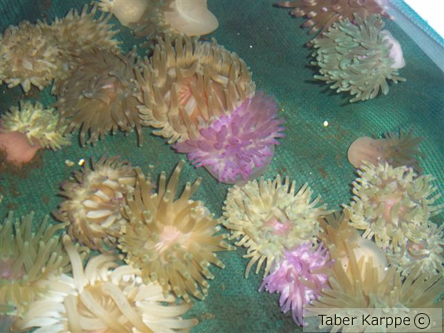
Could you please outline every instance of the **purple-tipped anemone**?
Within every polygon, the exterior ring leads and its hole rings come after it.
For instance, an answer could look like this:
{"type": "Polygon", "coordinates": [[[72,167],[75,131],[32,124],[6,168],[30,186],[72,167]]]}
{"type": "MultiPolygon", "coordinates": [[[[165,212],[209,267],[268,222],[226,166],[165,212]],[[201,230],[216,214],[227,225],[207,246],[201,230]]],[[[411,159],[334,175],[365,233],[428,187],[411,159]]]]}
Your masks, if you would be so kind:
{"type": "Polygon", "coordinates": [[[277,119],[278,104],[274,98],[267,96],[262,92],[258,92],[254,97],[246,99],[233,113],[221,116],[206,128],[200,130],[200,137],[175,144],[173,147],[179,152],[188,154],[188,158],[195,167],[204,167],[216,178],[221,182],[232,183],[254,179],[263,173],[270,163],[274,153],[274,146],[279,144],[278,138],[284,137],[283,128],[284,119],[277,119]]]}
{"type": "Polygon", "coordinates": [[[328,250],[320,245],[315,249],[311,243],[305,243],[289,251],[285,251],[285,257],[274,272],[265,277],[259,291],[264,289],[270,293],[281,293],[279,301],[282,312],[287,313],[291,308],[293,321],[298,325],[303,326],[307,325],[303,320],[303,310],[306,305],[320,296],[321,289],[324,287],[327,281],[327,276],[321,272],[328,266],[331,265],[328,250]]]}

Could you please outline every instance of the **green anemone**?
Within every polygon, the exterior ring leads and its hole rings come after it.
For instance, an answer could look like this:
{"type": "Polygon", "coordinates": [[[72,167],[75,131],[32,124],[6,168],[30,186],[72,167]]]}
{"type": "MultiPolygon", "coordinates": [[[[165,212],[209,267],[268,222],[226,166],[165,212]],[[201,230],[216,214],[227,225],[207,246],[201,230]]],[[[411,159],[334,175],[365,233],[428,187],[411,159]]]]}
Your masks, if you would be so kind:
{"type": "Polygon", "coordinates": [[[397,83],[406,80],[399,76],[394,59],[389,55],[392,47],[389,40],[390,32],[383,30],[384,24],[380,15],[373,15],[364,19],[355,14],[355,19],[353,23],[346,19],[336,23],[320,38],[316,38],[313,42],[315,50],[313,54],[316,60],[311,63],[319,68],[320,75],[315,75],[315,78],[326,82],[338,92],[348,91],[353,97],[350,102],[372,99],[376,97],[380,91],[386,95],[389,90],[388,80],[397,83]]]}

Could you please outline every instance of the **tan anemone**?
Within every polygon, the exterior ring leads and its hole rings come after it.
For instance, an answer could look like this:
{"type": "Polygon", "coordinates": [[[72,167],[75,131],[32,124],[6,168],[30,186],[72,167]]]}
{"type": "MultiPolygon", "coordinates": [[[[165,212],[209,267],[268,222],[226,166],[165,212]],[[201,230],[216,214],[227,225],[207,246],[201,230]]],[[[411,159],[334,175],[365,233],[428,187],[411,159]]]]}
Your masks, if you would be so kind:
{"type": "Polygon", "coordinates": [[[371,258],[373,267],[378,270],[378,277],[380,281],[385,277],[386,271],[388,264],[386,253],[376,245],[373,241],[363,238],[355,228],[350,225],[349,211],[342,213],[336,212],[325,217],[320,223],[323,232],[319,233],[319,238],[327,248],[334,245],[336,258],[342,265],[347,274],[351,277],[351,275],[348,251],[352,250],[357,262],[364,259],[361,272],[363,279],[366,273],[366,264],[371,258]]]}
{"type": "Polygon", "coordinates": [[[283,183],[279,175],[275,179],[265,181],[263,177],[259,180],[250,181],[244,187],[235,186],[229,189],[223,210],[224,225],[231,230],[231,239],[239,239],[234,245],[248,248],[247,253],[243,258],[251,258],[246,268],[245,274],[247,278],[251,269],[257,262],[256,275],[260,270],[265,261],[264,277],[284,258],[284,250],[290,250],[301,244],[314,241],[320,230],[318,218],[326,214],[326,205],[318,206],[320,198],[312,199],[313,192],[306,183],[298,192],[295,181],[291,182],[287,176],[283,183]]]}
{"type": "Polygon", "coordinates": [[[295,0],[293,1],[282,1],[278,3],[278,6],[286,8],[292,8],[290,14],[296,17],[305,17],[309,19],[301,26],[305,28],[311,28],[308,32],[310,34],[320,34],[328,29],[333,23],[346,19],[353,20],[353,16],[355,13],[364,18],[365,18],[373,14],[380,14],[386,17],[390,17],[385,11],[379,0],[367,0],[363,1],[357,0],[295,0]]]}
{"type": "Polygon", "coordinates": [[[196,319],[183,319],[179,316],[186,313],[191,308],[191,304],[177,304],[175,299],[172,295],[164,296],[159,285],[151,283],[147,284],[143,283],[140,277],[140,271],[125,265],[120,267],[116,262],[117,257],[108,255],[101,255],[91,258],[84,268],[81,257],[66,235],[64,241],[66,250],[70,258],[73,270],[73,277],[62,275],[59,279],[50,281],[46,285],[49,290],[48,295],[42,299],[33,303],[26,315],[13,326],[15,330],[24,330],[34,327],[41,328],[51,333],[62,332],[82,333],[89,332],[125,333],[186,332],[198,323],[196,319]]]}
{"type": "MultiPolygon", "coordinates": [[[[56,234],[59,230],[64,228],[66,224],[49,225],[47,216],[41,223],[36,231],[31,230],[34,213],[27,214],[19,220],[15,220],[11,211],[0,228],[0,305],[15,306],[17,316],[23,315],[32,303],[44,296],[48,292],[44,282],[51,278],[58,278],[61,274],[71,271],[69,259],[63,249],[61,239],[56,234]]],[[[89,253],[82,248],[80,257],[83,258],[89,253]]]]}
{"type": "Polygon", "coordinates": [[[139,169],[135,191],[127,195],[127,203],[124,207],[124,215],[127,220],[122,226],[122,235],[119,239],[119,247],[125,254],[125,261],[133,267],[141,270],[144,281],[157,281],[162,287],[165,293],[172,291],[177,297],[181,297],[189,303],[191,294],[199,299],[204,299],[210,284],[205,280],[215,278],[208,269],[211,264],[224,268],[224,264],[219,260],[214,252],[233,249],[224,240],[229,235],[225,234],[214,235],[220,230],[219,223],[200,201],[194,201],[190,199],[199,186],[201,179],[196,180],[193,185],[188,182],[179,198],[175,199],[178,190],[180,173],[184,164],[182,160],[178,165],[167,183],[165,172],[162,172],[156,192],[156,186],[150,176],[147,179],[139,169]]]}
{"type": "Polygon", "coordinates": [[[49,25],[43,22],[37,22],[45,34],[53,37],[56,41],[59,48],[61,48],[66,56],[71,53],[80,55],[85,52],[89,51],[94,48],[101,48],[107,50],[112,50],[116,52],[120,51],[118,45],[122,42],[112,38],[120,31],[111,29],[114,28],[108,23],[112,16],[111,14],[106,15],[103,12],[98,19],[94,19],[98,8],[96,3],[91,8],[87,5],[84,5],[80,13],[75,9],[71,9],[63,19],[56,18],[54,22],[49,25]]]}
{"type": "Polygon", "coordinates": [[[408,240],[417,243],[428,236],[424,229],[432,216],[438,215],[443,206],[435,204],[440,196],[432,182],[434,178],[429,175],[418,176],[411,168],[404,166],[394,168],[387,163],[375,165],[366,162],[363,167],[357,171],[359,177],[353,183],[353,200],[348,206],[344,206],[350,217],[351,225],[358,229],[364,230],[363,238],[374,239],[377,245],[384,249],[390,248],[397,252],[404,246],[408,240]]]}
{"type": "Polygon", "coordinates": [[[213,40],[213,42],[200,42],[195,39],[181,36],[173,42],[168,38],[164,41],[159,39],[152,57],[145,60],[143,75],[139,80],[144,97],[144,106],[139,108],[149,126],[159,128],[153,133],[169,139],[169,143],[198,138],[200,128],[204,127],[223,114],[230,113],[246,99],[254,94],[255,87],[246,63],[234,53],[228,51],[213,40]]]}
{"type": "Polygon", "coordinates": [[[425,237],[415,242],[408,240],[403,248],[399,252],[392,251],[388,256],[389,262],[399,270],[402,276],[405,276],[409,274],[417,267],[419,267],[419,273],[426,275],[427,277],[431,277],[437,274],[443,274],[444,268],[444,232],[444,223],[439,226],[431,222],[425,226],[425,237]]]}
{"type": "Polygon", "coordinates": [[[135,170],[128,161],[121,161],[116,157],[107,158],[103,157],[98,161],[92,164],[92,168],[85,166],[83,170],[75,172],[72,179],[61,184],[61,195],[66,199],[54,214],[58,219],[68,224],[69,234],[91,249],[107,252],[116,246],[116,239],[120,234],[120,224],[123,219],[120,211],[123,204],[125,193],[135,185],[136,177],[135,170]]]}
{"type": "Polygon", "coordinates": [[[37,102],[33,105],[33,103],[29,101],[20,101],[20,108],[12,106],[9,111],[1,116],[1,133],[7,133],[16,132],[23,133],[31,146],[37,141],[38,145],[43,148],[51,149],[55,150],[59,149],[64,145],[70,144],[69,136],[64,136],[63,134],[67,126],[60,123],[58,114],[54,114],[55,109],[45,109],[41,103],[37,102]]]}
{"type": "Polygon", "coordinates": [[[38,26],[32,25],[28,21],[23,21],[17,26],[9,26],[0,38],[0,83],[5,82],[10,89],[20,84],[25,92],[30,91],[32,84],[41,90],[52,83],[53,79],[62,76],[63,68],[63,64],[59,57],[61,53],[61,49],[49,36],[44,34],[42,28],[38,26]]]}
{"type": "Polygon", "coordinates": [[[115,134],[119,128],[125,132],[131,132],[136,128],[139,144],[142,145],[142,136],[141,127],[143,122],[137,107],[141,102],[141,93],[136,81],[136,63],[137,55],[135,49],[126,56],[110,51],[95,49],[79,56],[76,61],[76,69],[72,75],[66,79],[61,81],[57,89],[58,100],[55,105],[60,113],[61,119],[69,124],[66,132],[71,132],[80,128],[80,144],[93,143],[102,138],[111,131],[115,134]],[[89,140],[85,140],[89,131],[89,140]]]}

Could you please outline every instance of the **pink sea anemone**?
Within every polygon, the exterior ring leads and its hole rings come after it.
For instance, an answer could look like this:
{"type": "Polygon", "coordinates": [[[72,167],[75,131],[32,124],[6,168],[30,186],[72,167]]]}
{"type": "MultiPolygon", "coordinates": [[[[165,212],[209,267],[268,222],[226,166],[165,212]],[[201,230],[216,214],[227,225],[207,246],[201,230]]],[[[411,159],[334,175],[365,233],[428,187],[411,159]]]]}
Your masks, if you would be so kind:
{"type": "Polygon", "coordinates": [[[259,291],[265,289],[271,293],[277,292],[281,294],[279,302],[282,312],[287,313],[291,308],[293,321],[298,325],[305,325],[303,319],[303,308],[313,300],[318,298],[322,289],[326,284],[328,276],[321,271],[330,265],[329,254],[326,248],[323,248],[321,243],[316,249],[311,243],[305,243],[289,251],[285,251],[285,258],[274,272],[265,277],[259,291]]]}
{"type": "Polygon", "coordinates": [[[200,130],[200,137],[175,144],[174,148],[179,152],[188,154],[189,160],[197,167],[203,166],[216,178],[221,182],[232,183],[254,179],[260,175],[270,163],[274,152],[274,146],[280,143],[277,138],[285,137],[283,125],[284,119],[277,119],[278,104],[274,99],[259,92],[254,97],[246,99],[232,114],[223,115],[206,128],[200,130]]]}

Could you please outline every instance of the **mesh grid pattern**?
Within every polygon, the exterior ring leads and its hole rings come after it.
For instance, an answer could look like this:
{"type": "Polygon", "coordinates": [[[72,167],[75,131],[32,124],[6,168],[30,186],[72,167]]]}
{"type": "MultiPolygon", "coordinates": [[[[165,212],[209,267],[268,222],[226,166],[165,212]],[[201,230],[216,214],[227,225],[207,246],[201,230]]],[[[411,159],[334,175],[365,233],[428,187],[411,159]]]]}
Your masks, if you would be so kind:
{"type": "MultiPolygon", "coordinates": [[[[280,104],[280,115],[286,118],[286,138],[282,139],[265,177],[272,178],[278,173],[291,178],[301,187],[306,181],[332,210],[351,200],[350,185],[355,176],[354,169],[346,160],[347,148],[358,137],[412,128],[416,135],[425,137],[420,149],[428,156],[422,163],[424,172],[434,174],[440,191],[444,193],[444,96],[443,91],[444,75],[411,39],[393,22],[387,22],[386,27],[402,45],[407,66],[399,72],[408,81],[391,87],[388,96],[379,96],[374,100],[353,104],[348,103],[349,95],[336,93],[313,79],[314,72],[310,65],[311,51],[303,46],[310,38],[300,26],[304,20],[291,18],[286,10],[273,7],[273,0],[209,0],[209,8],[218,17],[220,26],[211,36],[228,49],[237,53],[251,69],[257,88],[276,97],[280,104]],[[328,127],[322,126],[326,119],[329,123],[328,127]]],[[[187,157],[175,153],[162,138],[153,136],[150,128],[143,128],[144,145],[138,148],[136,133],[110,135],[93,145],[82,149],[78,143],[78,135],[74,134],[72,145],[58,152],[45,151],[42,156],[42,166],[28,169],[26,177],[6,173],[0,174],[0,194],[4,196],[0,206],[1,220],[12,208],[17,216],[36,211],[35,223],[40,222],[43,216],[56,209],[62,198],[57,196],[59,184],[70,176],[71,172],[79,168],[77,162],[83,158],[88,162],[91,157],[98,159],[103,155],[110,156],[118,155],[147,171],[149,165],[153,165],[152,175],[158,175],[163,170],[170,173],[178,161],[187,157]],[[65,159],[77,163],[72,167],[67,167],[65,159]]],[[[241,259],[246,250],[240,249],[230,253],[222,253],[218,256],[226,265],[226,269],[210,268],[216,279],[210,282],[209,296],[203,301],[197,301],[190,314],[202,322],[191,332],[298,332],[302,330],[293,324],[289,314],[281,315],[277,301],[279,296],[256,292],[261,282],[260,277],[253,274],[244,280],[244,272],[248,259],[241,259]]],[[[23,20],[46,19],[51,22],[55,16],[63,17],[71,7],[80,10],[86,0],[0,0],[1,32],[10,24],[16,25],[23,20]]],[[[228,186],[219,184],[202,168],[195,170],[188,162],[182,171],[181,184],[203,176],[203,183],[194,198],[203,200],[211,211],[219,217],[228,186]]],[[[0,113],[4,112],[12,105],[17,105],[20,99],[36,99],[47,105],[54,101],[48,90],[41,92],[33,88],[26,97],[20,88],[9,89],[3,84],[0,88],[0,113]]],[[[120,27],[121,32],[117,37],[123,41],[123,47],[127,52],[137,42],[126,27],[122,27],[114,18],[110,21],[120,27]]],[[[434,220],[440,223],[443,218],[442,214],[434,220]]]]}

